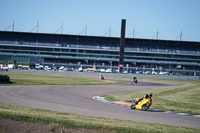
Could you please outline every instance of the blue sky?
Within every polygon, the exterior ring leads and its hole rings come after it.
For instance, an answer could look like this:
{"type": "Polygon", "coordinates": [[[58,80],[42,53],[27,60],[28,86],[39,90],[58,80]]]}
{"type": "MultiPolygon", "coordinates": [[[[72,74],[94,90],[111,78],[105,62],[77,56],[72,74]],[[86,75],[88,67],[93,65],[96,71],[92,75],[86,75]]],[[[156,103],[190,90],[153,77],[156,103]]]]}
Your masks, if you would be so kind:
{"type": "MultiPolygon", "coordinates": [[[[37,24],[39,21],[39,32],[44,33],[55,33],[60,27],[63,22],[63,34],[72,34],[79,35],[84,29],[87,24],[87,35],[98,36],[109,36],[108,32],[111,26],[111,36],[116,37],[120,37],[121,19],[126,19],[126,37],[133,37],[132,31],[135,27],[135,38],[157,39],[155,35],[158,29],[158,38],[165,40],[179,40],[180,34],[182,29],[182,40],[187,41],[196,41],[200,42],[200,0],[98,0],[50,0],[0,0],[0,30],[4,30],[11,26],[14,19],[15,25],[15,31],[30,32],[37,24]]],[[[12,31],[11,27],[8,31],[12,31]]],[[[35,28],[32,32],[36,32],[35,28]]],[[[57,33],[61,33],[60,29],[57,33]]],[[[85,31],[81,34],[84,35],[85,31]]]]}

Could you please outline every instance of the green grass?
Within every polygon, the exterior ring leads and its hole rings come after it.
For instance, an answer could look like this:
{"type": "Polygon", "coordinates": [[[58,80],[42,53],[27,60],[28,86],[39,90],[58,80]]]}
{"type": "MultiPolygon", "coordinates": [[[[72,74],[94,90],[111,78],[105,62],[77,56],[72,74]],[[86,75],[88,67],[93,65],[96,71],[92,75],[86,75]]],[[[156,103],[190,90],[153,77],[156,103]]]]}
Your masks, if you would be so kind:
{"type": "MultiPolygon", "coordinates": [[[[62,126],[69,128],[82,128],[100,130],[104,131],[109,130],[109,131],[126,132],[172,132],[176,133],[189,132],[200,132],[200,129],[186,127],[180,126],[174,126],[162,124],[149,123],[129,121],[128,120],[112,119],[100,117],[86,116],[77,114],[57,112],[48,110],[34,108],[21,106],[11,105],[0,103],[0,117],[14,120],[30,122],[41,122],[47,124],[54,124],[62,126]]],[[[133,98],[141,97],[150,91],[154,92],[153,99],[153,108],[156,109],[166,110],[186,113],[193,114],[200,114],[200,103],[196,101],[200,101],[200,82],[195,80],[189,80],[191,81],[183,80],[173,80],[151,79],[139,79],[139,81],[143,80],[144,81],[169,82],[173,82],[185,85],[183,85],[150,90],[146,91],[139,91],[128,93],[117,94],[105,96],[108,100],[112,101],[121,100],[119,101],[131,102],[132,97],[133,98]]],[[[7,75],[10,76],[11,81],[16,83],[13,85],[40,85],[44,84],[55,85],[65,84],[63,85],[98,84],[114,84],[125,83],[109,80],[103,80],[95,79],[83,78],[83,76],[76,76],[53,74],[36,74],[24,73],[6,72],[7,75]]]]}
{"type": "Polygon", "coordinates": [[[172,82],[177,83],[183,85],[167,87],[163,88],[148,90],[131,92],[127,93],[115,94],[107,96],[105,96],[106,99],[110,101],[120,101],[131,102],[132,97],[133,98],[139,98],[143,96],[149,92],[153,92],[153,103],[152,105],[153,109],[157,109],[161,110],[178,112],[183,113],[193,114],[196,115],[200,115],[200,102],[197,101],[200,101],[200,82],[196,80],[174,80],[164,79],[166,80],[160,79],[140,79],[141,82],[141,80],[145,80],[157,82],[172,82]]]}
{"type": "Polygon", "coordinates": [[[194,132],[200,132],[200,129],[186,127],[180,126],[173,126],[164,124],[160,124],[130,121],[128,120],[112,119],[101,117],[88,116],[71,113],[66,113],[47,110],[43,109],[39,109],[30,107],[19,106],[13,105],[4,104],[0,103],[0,117],[2,118],[6,118],[19,121],[31,122],[35,123],[40,122],[47,124],[51,124],[52,123],[63,127],[76,129],[81,128],[98,130],[107,131],[128,132],[160,132],[165,133],[170,132],[175,133],[194,132]]]}
{"type": "MultiPolygon", "coordinates": [[[[121,84],[125,82],[114,81],[110,80],[99,80],[97,76],[96,79],[86,78],[85,78],[81,76],[73,76],[60,74],[42,74],[30,73],[8,72],[3,73],[7,75],[10,77],[10,81],[14,82],[14,84],[3,84],[6,85],[87,85],[104,84],[121,84]]],[[[0,85],[2,85],[1,83],[0,85]]]]}

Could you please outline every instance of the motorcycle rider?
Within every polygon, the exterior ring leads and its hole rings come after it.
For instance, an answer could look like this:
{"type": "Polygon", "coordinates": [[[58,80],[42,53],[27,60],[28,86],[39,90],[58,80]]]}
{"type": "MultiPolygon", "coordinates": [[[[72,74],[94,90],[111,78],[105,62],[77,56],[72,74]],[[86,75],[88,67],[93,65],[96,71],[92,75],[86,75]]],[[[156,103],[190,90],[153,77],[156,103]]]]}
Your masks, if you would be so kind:
{"type": "Polygon", "coordinates": [[[137,79],[134,75],[133,80],[136,84],[137,83],[137,79]]]}
{"type": "Polygon", "coordinates": [[[140,100],[141,102],[141,100],[150,98],[151,102],[153,100],[151,98],[153,94],[152,92],[147,93],[149,94],[143,95],[145,96],[141,98],[137,101],[136,101],[135,105],[137,105],[140,100]]]}
{"type": "Polygon", "coordinates": [[[99,76],[99,79],[104,79],[104,77],[101,73],[99,76]]]}

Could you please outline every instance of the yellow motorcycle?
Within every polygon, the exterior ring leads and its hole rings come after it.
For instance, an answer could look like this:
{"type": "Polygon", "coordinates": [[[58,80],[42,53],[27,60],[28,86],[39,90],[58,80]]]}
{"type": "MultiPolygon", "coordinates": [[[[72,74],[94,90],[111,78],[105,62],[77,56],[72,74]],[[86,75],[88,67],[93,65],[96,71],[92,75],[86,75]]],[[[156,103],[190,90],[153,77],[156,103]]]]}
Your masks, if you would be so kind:
{"type": "Polygon", "coordinates": [[[145,111],[149,109],[149,108],[152,104],[152,102],[151,98],[146,98],[148,99],[145,98],[138,102],[138,103],[136,102],[140,99],[138,98],[135,100],[132,99],[133,102],[130,107],[132,109],[137,109],[145,111]]]}

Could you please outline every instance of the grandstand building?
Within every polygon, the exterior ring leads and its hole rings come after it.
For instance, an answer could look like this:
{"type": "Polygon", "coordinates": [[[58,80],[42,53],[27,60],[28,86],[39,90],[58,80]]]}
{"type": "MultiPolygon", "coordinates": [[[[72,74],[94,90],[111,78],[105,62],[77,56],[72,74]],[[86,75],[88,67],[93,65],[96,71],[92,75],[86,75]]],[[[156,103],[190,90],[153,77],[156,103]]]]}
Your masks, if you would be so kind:
{"type": "MultiPolygon", "coordinates": [[[[119,64],[120,38],[116,37],[85,36],[79,35],[53,34],[36,33],[18,32],[0,31],[0,62],[3,63],[7,62],[28,63],[30,67],[34,67],[37,63],[45,65],[78,65],[89,66],[95,65],[101,67],[117,67],[119,64]]],[[[124,59],[124,67],[129,66],[129,68],[151,68],[168,69],[191,70],[200,71],[200,42],[183,41],[161,40],[147,39],[125,38],[124,59]]]]}

